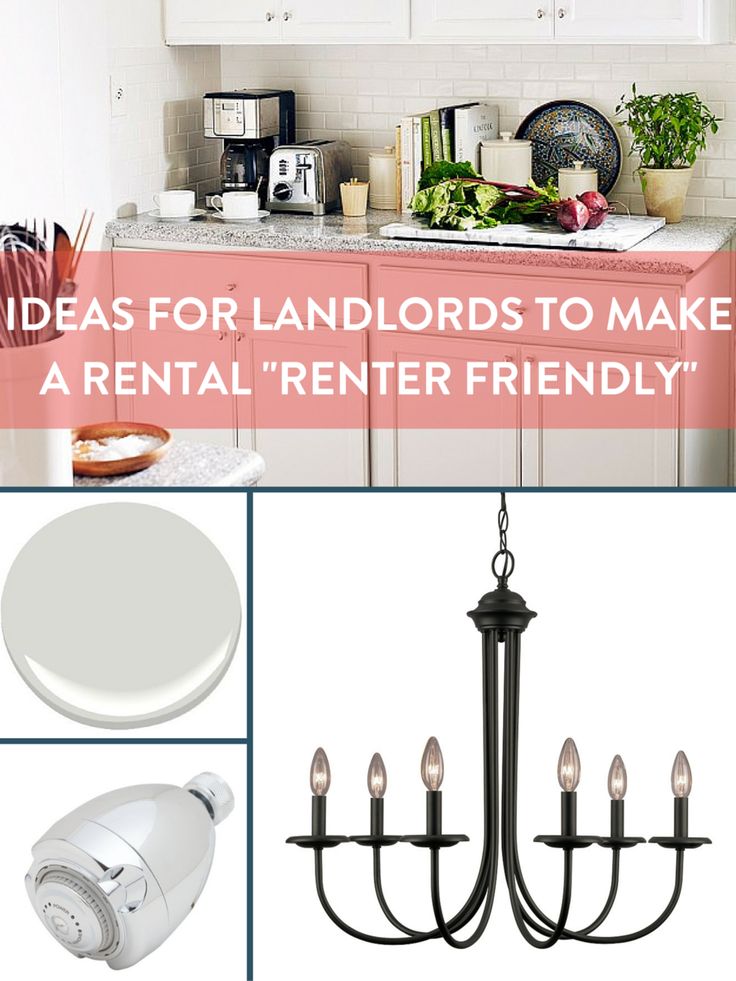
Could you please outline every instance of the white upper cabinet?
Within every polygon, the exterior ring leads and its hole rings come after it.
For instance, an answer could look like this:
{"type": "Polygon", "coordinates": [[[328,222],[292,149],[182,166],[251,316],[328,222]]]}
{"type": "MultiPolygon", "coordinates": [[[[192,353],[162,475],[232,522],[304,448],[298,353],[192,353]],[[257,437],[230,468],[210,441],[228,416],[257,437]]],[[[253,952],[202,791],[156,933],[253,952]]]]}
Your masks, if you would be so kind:
{"type": "Polygon", "coordinates": [[[280,3],[267,0],[164,0],[165,36],[167,44],[260,43],[280,40],[280,3]]]}
{"type": "Polygon", "coordinates": [[[283,42],[288,43],[330,41],[348,42],[365,41],[407,41],[410,37],[410,0],[373,0],[350,4],[336,0],[164,0],[166,42],[170,44],[247,43],[283,42]]]}
{"type": "Polygon", "coordinates": [[[512,2],[492,0],[412,0],[412,36],[413,40],[439,42],[448,40],[471,42],[522,40],[551,40],[554,36],[554,3],[550,0],[516,0],[512,2]]]}
{"type": "Polygon", "coordinates": [[[559,0],[555,5],[555,32],[558,39],[581,40],[637,41],[669,41],[728,40],[727,25],[727,4],[710,4],[700,0],[618,0],[614,3],[609,0],[559,0]],[[721,21],[719,7],[726,12],[721,21]],[[723,32],[720,38],[716,35],[721,27],[723,32]]]}
{"type": "Polygon", "coordinates": [[[342,0],[282,0],[282,36],[284,41],[303,42],[333,40],[350,42],[380,40],[410,40],[410,17],[409,0],[375,0],[347,3],[342,0]]]}
{"type": "Polygon", "coordinates": [[[676,42],[699,41],[725,42],[729,40],[729,0],[536,0],[515,0],[412,0],[412,39],[420,41],[498,42],[520,40],[541,40],[621,42],[676,42]]]}
{"type": "Polygon", "coordinates": [[[350,0],[220,0],[164,0],[166,42],[170,44],[329,43],[449,42],[480,43],[560,41],[565,42],[727,42],[730,38],[730,0],[350,0]]]}

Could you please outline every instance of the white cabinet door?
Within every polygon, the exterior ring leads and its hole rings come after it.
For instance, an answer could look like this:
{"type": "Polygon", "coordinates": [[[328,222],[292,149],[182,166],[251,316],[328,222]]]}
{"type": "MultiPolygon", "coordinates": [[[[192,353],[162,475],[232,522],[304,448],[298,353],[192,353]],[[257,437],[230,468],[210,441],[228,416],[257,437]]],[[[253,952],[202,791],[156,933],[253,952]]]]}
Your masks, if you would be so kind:
{"type": "MultiPolygon", "coordinates": [[[[525,400],[522,415],[522,482],[524,486],[629,486],[676,487],[678,482],[678,462],[677,399],[667,403],[663,398],[641,399],[640,428],[553,428],[545,423],[545,397],[525,400]]],[[[548,359],[554,361],[568,360],[582,371],[585,360],[611,357],[610,353],[543,348],[523,351],[523,360],[548,359]]],[[[656,382],[656,370],[645,364],[644,382],[650,386],[656,382]]],[[[633,358],[615,354],[616,359],[628,365],[633,372],[633,358]]],[[[659,358],[670,367],[671,360],[659,358]]]]}
{"type": "Polygon", "coordinates": [[[407,40],[410,35],[410,11],[409,0],[373,0],[369,3],[347,3],[343,0],[282,0],[282,40],[291,42],[308,41],[358,41],[407,40]]]}
{"type": "Polygon", "coordinates": [[[556,37],[560,39],[615,41],[699,40],[705,37],[705,25],[706,3],[702,0],[619,0],[614,3],[609,0],[557,0],[555,5],[556,37]]]}
{"type": "Polygon", "coordinates": [[[165,39],[168,44],[213,44],[279,41],[281,26],[281,0],[165,0],[165,39]]]}
{"type": "MultiPolygon", "coordinates": [[[[488,399],[485,413],[472,428],[418,428],[415,401],[405,396],[401,398],[393,397],[392,415],[388,419],[384,410],[374,411],[376,399],[372,396],[371,412],[372,416],[371,445],[372,481],[373,486],[462,486],[517,485],[520,481],[520,438],[518,406],[513,398],[488,399]]],[[[389,362],[442,361],[449,365],[454,378],[463,378],[468,360],[516,360],[517,348],[490,342],[477,342],[452,338],[411,336],[391,337],[370,337],[371,361],[389,362]]]]}
{"type": "Polygon", "coordinates": [[[412,39],[422,41],[449,41],[488,42],[514,40],[539,40],[552,39],[554,34],[554,3],[550,0],[518,0],[514,2],[487,0],[412,0],[412,39]]]}

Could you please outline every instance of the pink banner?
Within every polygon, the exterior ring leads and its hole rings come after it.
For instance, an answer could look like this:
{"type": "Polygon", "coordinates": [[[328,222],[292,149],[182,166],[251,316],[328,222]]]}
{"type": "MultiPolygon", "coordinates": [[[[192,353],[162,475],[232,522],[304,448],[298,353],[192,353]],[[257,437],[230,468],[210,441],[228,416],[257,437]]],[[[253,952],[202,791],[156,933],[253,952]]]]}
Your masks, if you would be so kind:
{"type": "Polygon", "coordinates": [[[70,427],[115,419],[151,422],[174,428],[256,427],[261,428],[721,428],[733,426],[733,299],[731,254],[644,253],[613,255],[493,251],[414,254],[400,251],[367,253],[216,253],[124,251],[86,254],[78,271],[75,294],[56,298],[51,265],[32,269],[27,258],[0,254],[0,428],[70,427]]]}

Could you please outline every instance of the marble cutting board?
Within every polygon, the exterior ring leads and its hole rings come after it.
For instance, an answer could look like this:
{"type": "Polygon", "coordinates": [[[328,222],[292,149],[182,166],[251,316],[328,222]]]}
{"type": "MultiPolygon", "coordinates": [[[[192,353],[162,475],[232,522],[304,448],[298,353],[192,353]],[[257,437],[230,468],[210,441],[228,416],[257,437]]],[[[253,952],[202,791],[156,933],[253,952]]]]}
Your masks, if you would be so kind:
{"type": "Polygon", "coordinates": [[[625,251],[640,243],[665,225],[665,219],[637,216],[609,215],[603,225],[594,230],[586,230],[576,233],[567,233],[554,224],[508,224],[489,229],[451,230],[428,228],[425,222],[411,218],[381,226],[380,235],[387,238],[445,241],[455,243],[462,242],[478,245],[494,245],[545,248],[603,250],[620,252],[625,251]]]}

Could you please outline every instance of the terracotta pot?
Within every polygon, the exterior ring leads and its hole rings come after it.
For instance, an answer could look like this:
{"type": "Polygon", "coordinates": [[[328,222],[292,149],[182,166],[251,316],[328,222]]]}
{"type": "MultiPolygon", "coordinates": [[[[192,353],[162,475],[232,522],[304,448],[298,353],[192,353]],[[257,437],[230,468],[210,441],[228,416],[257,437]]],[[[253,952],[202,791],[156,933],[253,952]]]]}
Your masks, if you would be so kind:
{"type": "Polygon", "coordinates": [[[692,174],[693,167],[672,169],[641,168],[639,172],[648,216],[665,218],[667,223],[677,223],[681,221],[683,209],[692,174]]]}

